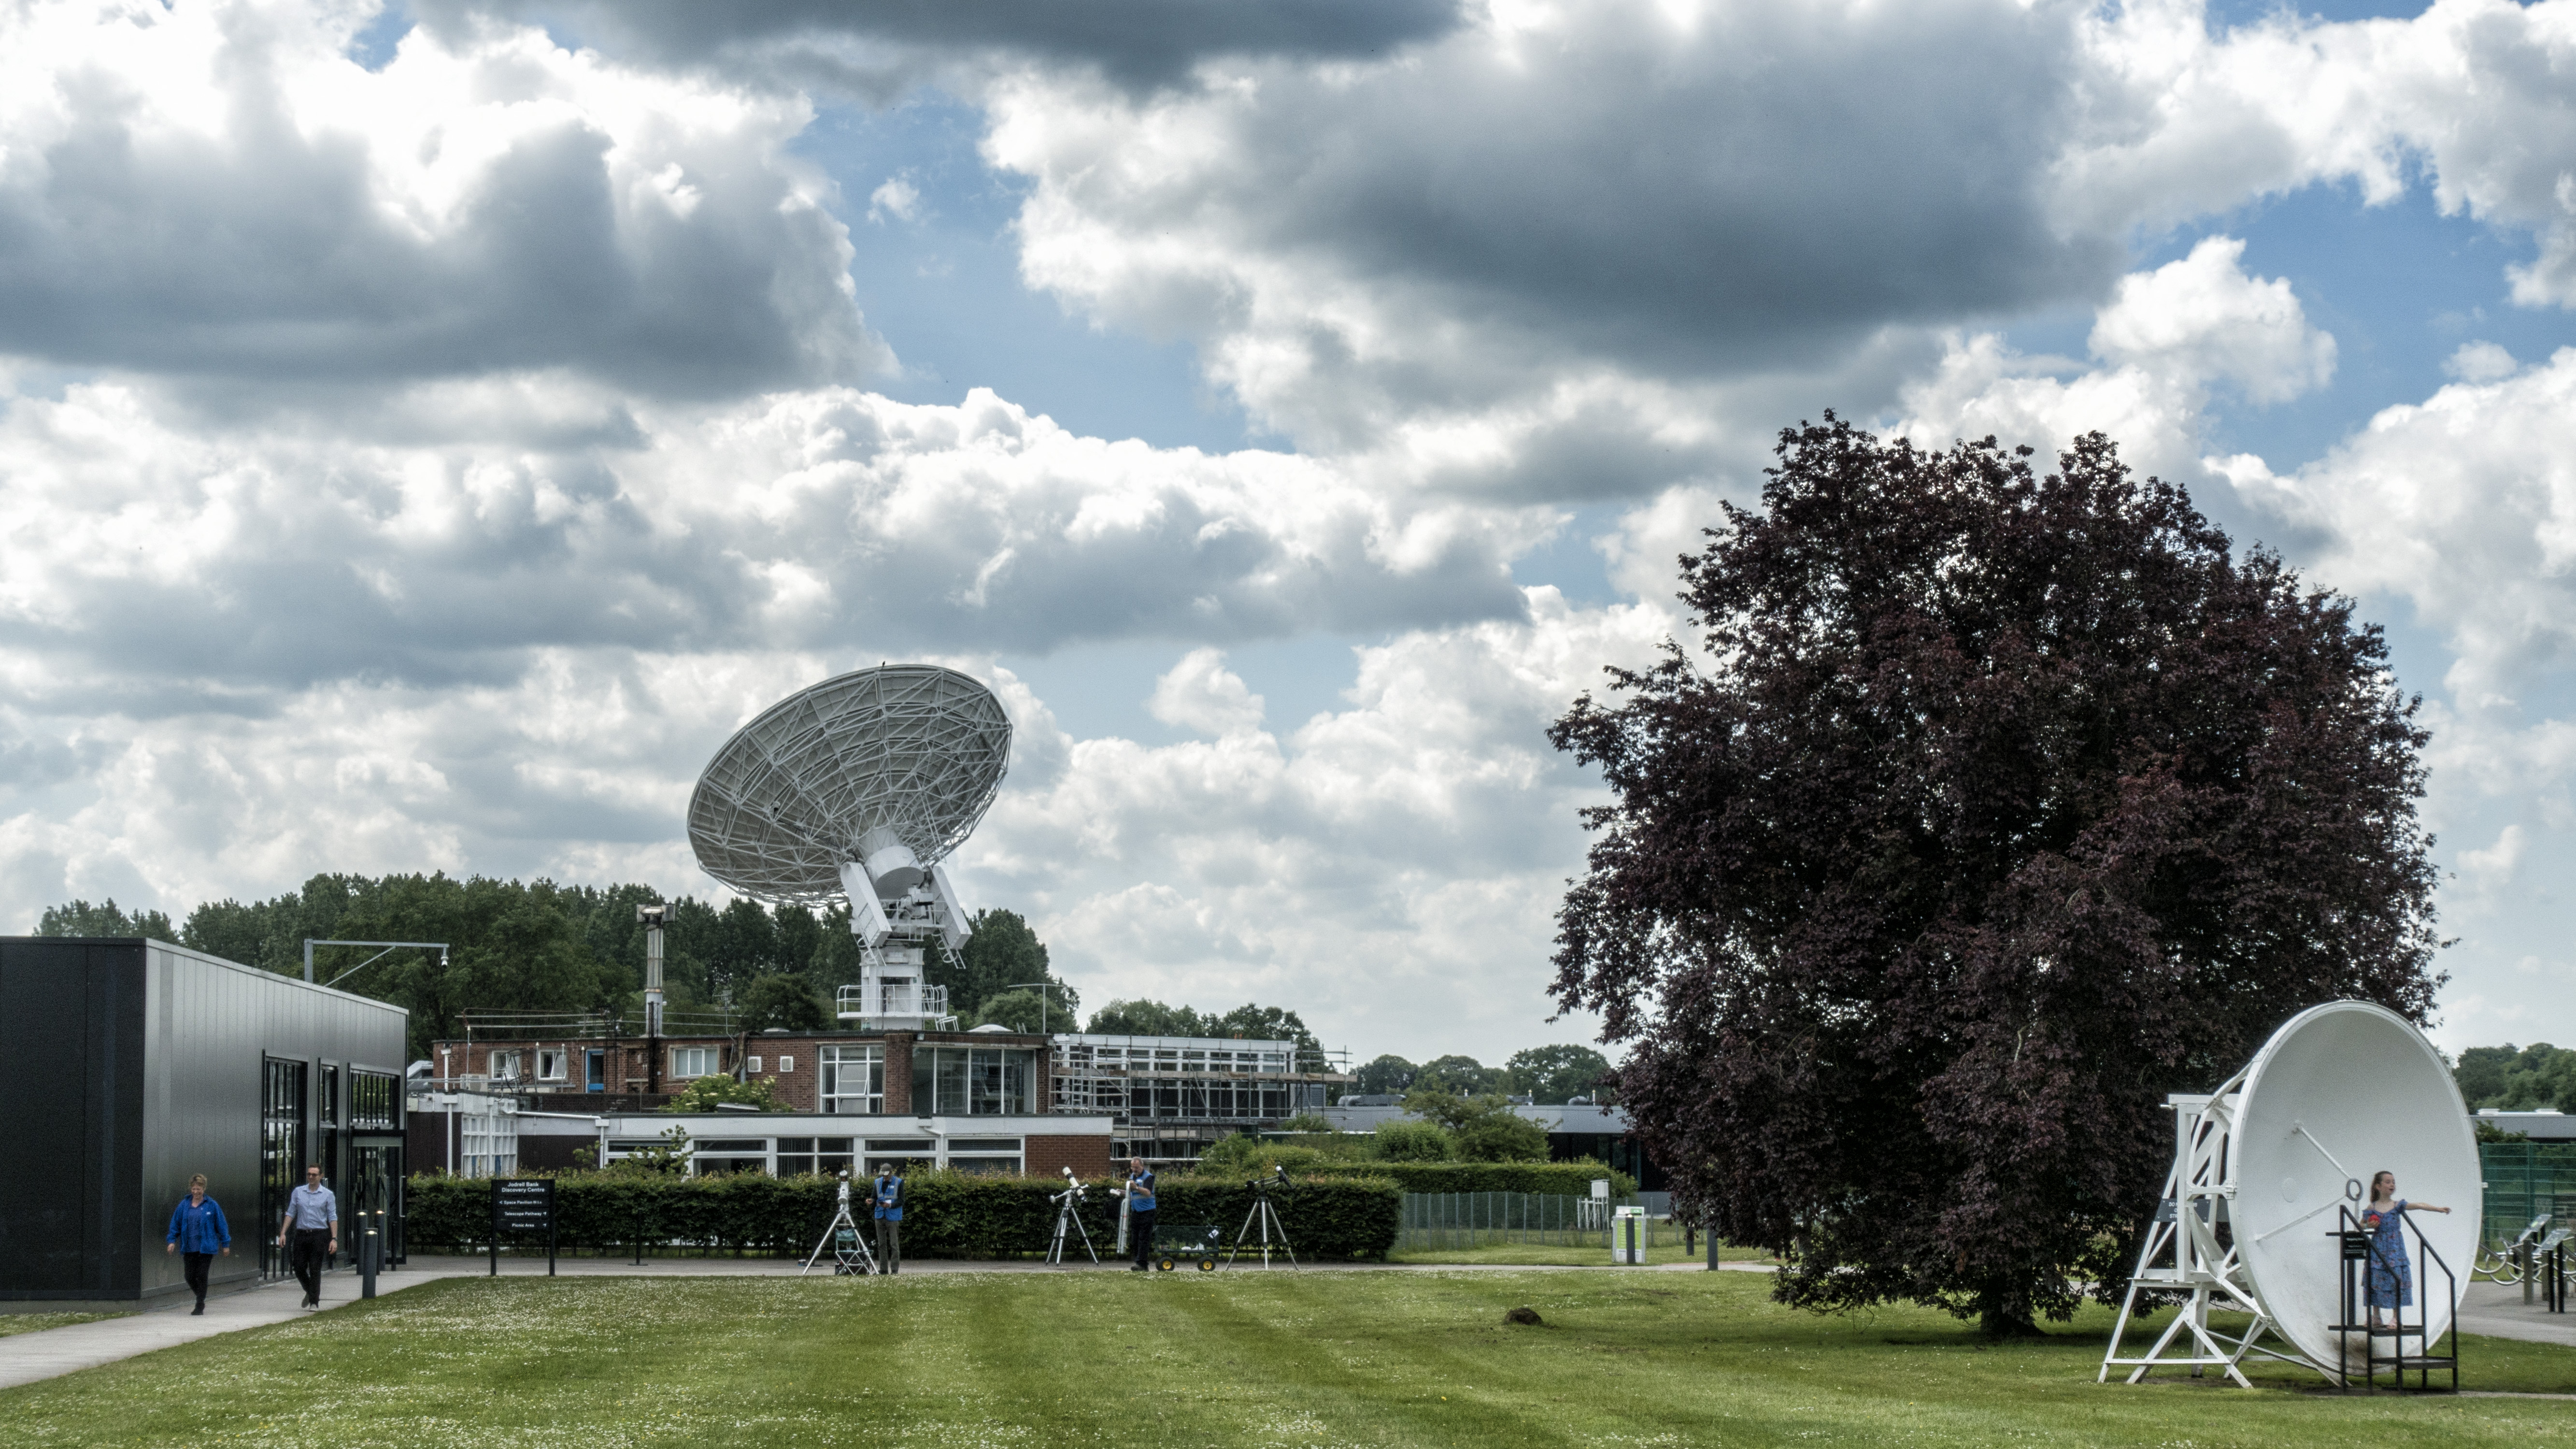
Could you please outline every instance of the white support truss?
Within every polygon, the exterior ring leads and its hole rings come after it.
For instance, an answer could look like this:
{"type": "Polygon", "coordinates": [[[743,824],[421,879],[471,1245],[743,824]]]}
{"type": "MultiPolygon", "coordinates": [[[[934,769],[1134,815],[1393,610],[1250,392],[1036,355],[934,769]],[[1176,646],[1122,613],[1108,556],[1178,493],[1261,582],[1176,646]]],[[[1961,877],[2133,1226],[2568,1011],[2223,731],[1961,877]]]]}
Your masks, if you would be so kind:
{"type": "Polygon", "coordinates": [[[2209,1096],[2173,1095],[2166,1103],[2176,1116],[2176,1153],[2160,1205],[2132,1276],[2096,1382],[2105,1381],[2114,1367],[2133,1369],[2125,1381],[2138,1384],[2154,1367],[2186,1369],[2196,1378],[2217,1367],[2239,1386],[2251,1387],[2240,1366],[2249,1355],[2280,1359],[2314,1368],[2305,1357],[2265,1347],[2261,1342],[2275,1327],[2238,1254],[2231,1224],[2236,1190],[2231,1143],[2243,1077],[2241,1072],[2209,1096]],[[2178,1315],[2140,1356],[2122,1357],[2122,1345],[2143,1294],[2187,1294],[2178,1315]],[[2213,1310],[2248,1314],[2244,1332],[2234,1336],[2210,1323],[2213,1310]]]}

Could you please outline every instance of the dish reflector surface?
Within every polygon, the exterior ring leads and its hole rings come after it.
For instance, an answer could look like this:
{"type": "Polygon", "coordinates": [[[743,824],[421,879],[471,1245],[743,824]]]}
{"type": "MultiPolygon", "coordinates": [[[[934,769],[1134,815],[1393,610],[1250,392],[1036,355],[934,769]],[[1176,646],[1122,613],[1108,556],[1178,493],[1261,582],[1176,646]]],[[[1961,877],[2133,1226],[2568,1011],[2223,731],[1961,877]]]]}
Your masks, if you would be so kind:
{"type": "MultiPolygon", "coordinates": [[[[2358,1179],[2364,1192],[2378,1170],[2394,1171],[2400,1198],[2452,1207],[2452,1215],[2408,1214],[2465,1290],[2479,1233],[2482,1183],[2473,1130],[2452,1075],[2420,1031],[2394,1013],[2369,1002],[2339,1001],[2310,1008],[2280,1027],[2248,1068],[2233,1136],[2235,1198],[2230,1210],[2236,1249],[2278,1332],[2320,1365],[2339,1362],[2339,1340],[2329,1329],[2341,1312],[2335,1203],[2345,1201],[2347,1179],[2358,1179]]],[[[2415,1296],[2406,1320],[2425,1323],[2435,1338],[2448,1329],[2451,1310],[2442,1274],[2418,1252],[2411,1232],[2415,1296]]],[[[2422,1352],[2420,1342],[2410,1339],[2407,1352],[2422,1352]]]]}
{"type": "Polygon", "coordinates": [[[866,857],[859,838],[877,829],[891,831],[925,868],[943,857],[967,836],[991,803],[1007,765],[1011,726],[999,701],[982,683],[963,673],[930,664],[863,669],[818,683],[768,708],[735,733],[702,771],[689,808],[689,836],[698,860],[710,875],[749,895],[774,901],[821,902],[842,897],[842,864],[866,857]]]}

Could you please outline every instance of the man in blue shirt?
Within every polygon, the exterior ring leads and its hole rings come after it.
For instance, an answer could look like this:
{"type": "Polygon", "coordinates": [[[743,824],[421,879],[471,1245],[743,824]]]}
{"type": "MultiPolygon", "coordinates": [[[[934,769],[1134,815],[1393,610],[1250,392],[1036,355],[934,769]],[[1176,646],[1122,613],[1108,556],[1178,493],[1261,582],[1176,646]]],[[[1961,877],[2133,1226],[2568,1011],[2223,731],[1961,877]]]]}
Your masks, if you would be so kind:
{"type": "Polygon", "coordinates": [[[335,1193],[323,1185],[321,1166],[308,1165],[305,1184],[293,1190],[278,1237],[279,1246],[287,1247],[292,1239],[292,1266],[305,1291],[302,1306],[310,1311],[320,1308],[321,1278],[326,1257],[336,1252],[338,1212],[335,1193]]]}
{"type": "Polygon", "coordinates": [[[1130,1158],[1131,1173],[1126,1183],[1129,1212],[1129,1239],[1136,1255],[1131,1271],[1150,1271],[1156,1208],[1155,1175],[1141,1158],[1130,1158]]]}
{"type": "Polygon", "coordinates": [[[873,1190],[873,1197],[879,1273],[898,1274],[900,1266],[900,1228],[903,1216],[905,1180],[889,1166],[881,1165],[873,1190]]]}

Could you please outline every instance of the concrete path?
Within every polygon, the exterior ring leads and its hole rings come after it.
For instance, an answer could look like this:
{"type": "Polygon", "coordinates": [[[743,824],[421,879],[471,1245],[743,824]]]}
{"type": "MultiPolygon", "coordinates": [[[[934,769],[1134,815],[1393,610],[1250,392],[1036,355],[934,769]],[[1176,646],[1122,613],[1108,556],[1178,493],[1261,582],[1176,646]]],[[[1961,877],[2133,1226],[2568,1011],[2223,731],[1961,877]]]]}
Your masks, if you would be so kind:
{"type": "Polygon", "coordinates": [[[2463,1332],[2576,1347],[2576,1311],[2564,1314],[2550,1314],[2536,1301],[2527,1308],[2522,1301],[2522,1287],[2474,1281],[2463,1290],[2459,1321],[2463,1332]]]}
{"type": "MultiPolygon", "coordinates": [[[[189,1313],[194,1301],[184,1293],[129,1316],[0,1338],[0,1388],[36,1381],[221,1334],[303,1318],[301,1284],[290,1277],[280,1282],[209,1297],[204,1316],[189,1313]]],[[[323,1313],[360,1298],[358,1275],[345,1270],[324,1275],[323,1313]]],[[[454,1273],[410,1269],[378,1275],[379,1296],[454,1273]]]]}

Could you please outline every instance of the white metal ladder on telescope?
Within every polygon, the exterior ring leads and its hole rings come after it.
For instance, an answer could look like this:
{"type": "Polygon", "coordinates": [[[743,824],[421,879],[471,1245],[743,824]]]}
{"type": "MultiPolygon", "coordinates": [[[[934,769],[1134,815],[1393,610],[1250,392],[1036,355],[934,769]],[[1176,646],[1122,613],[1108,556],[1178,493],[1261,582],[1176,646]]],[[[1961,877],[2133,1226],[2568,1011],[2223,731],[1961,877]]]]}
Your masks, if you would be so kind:
{"type": "Polygon", "coordinates": [[[2251,1388],[2239,1365],[2250,1354],[2307,1365],[2307,1360],[2257,1346],[2274,1322],[2254,1292],[2234,1244],[2221,1244],[2217,1229],[2228,1221],[2235,1188],[2225,1169],[2241,1077],[2229,1081],[2209,1097],[2173,1095],[2166,1105],[2177,1113],[2177,1152],[2163,1197],[2132,1276],[2097,1381],[2103,1382],[2113,1367],[2133,1368],[2126,1381],[2135,1385],[2154,1367],[2187,1368],[2197,1378],[2210,1368],[2221,1368],[2237,1385],[2251,1388]],[[2142,1293],[2181,1293],[2189,1296],[2174,1320],[2141,1356],[2122,1357],[2119,1350],[2142,1293]],[[2234,1338],[2210,1324],[2212,1306],[2250,1315],[2244,1334],[2234,1338]]]}

